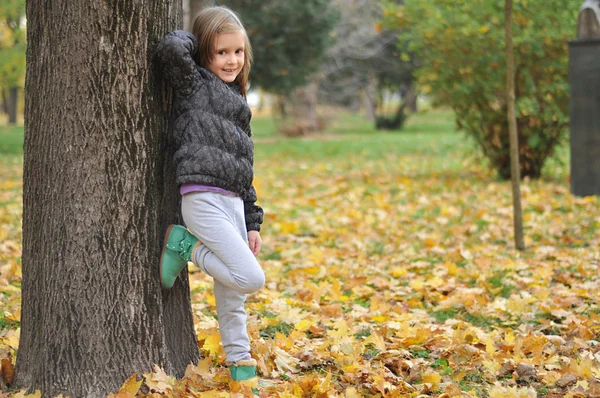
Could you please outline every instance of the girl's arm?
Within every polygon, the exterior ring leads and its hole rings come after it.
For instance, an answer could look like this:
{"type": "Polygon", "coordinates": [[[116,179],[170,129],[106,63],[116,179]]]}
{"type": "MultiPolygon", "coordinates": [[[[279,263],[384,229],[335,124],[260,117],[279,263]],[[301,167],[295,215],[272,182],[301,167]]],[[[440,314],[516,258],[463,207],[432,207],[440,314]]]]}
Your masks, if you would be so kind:
{"type": "Polygon", "coordinates": [[[247,231],[260,231],[260,227],[263,221],[264,213],[263,209],[255,204],[257,198],[256,191],[253,185],[244,199],[244,206],[246,227],[247,231]]]}
{"type": "Polygon", "coordinates": [[[171,85],[178,95],[187,96],[194,92],[200,83],[200,75],[194,60],[194,56],[197,50],[197,42],[195,36],[191,33],[183,30],[179,30],[166,34],[159,43],[156,49],[155,56],[159,67],[162,72],[165,79],[171,85]]]}

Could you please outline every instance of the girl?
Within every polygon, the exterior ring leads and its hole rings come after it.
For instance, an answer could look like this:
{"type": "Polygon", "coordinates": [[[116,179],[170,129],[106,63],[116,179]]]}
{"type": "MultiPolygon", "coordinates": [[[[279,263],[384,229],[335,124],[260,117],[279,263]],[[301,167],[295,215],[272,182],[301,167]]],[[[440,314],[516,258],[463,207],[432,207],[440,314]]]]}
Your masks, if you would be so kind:
{"type": "Polygon", "coordinates": [[[157,47],[158,63],[174,93],[172,109],[171,137],[175,147],[174,160],[176,168],[176,177],[182,198],[181,212],[186,226],[171,225],[166,232],[160,264],[161,282],[164,288],[171,288],[187,262],[191,261],[214,279],[214,291],[221,336],[233,380],[246,380],[256,376],[256,361],[251,358],[244,306],[247,294],[254,293],[264,285],[265,279],[263,271],[255,257],[261,250],[260,225],[263,220],[263,210],[255,204],[257,198],[253,184],[253,145],[250,127],[251,112],[245,99],[251,60],[251,50],[247,33],[237,16],[226,7],[209,7],[200,12],[193,26],[193,34],[183,31],[171,32],[164,37],[157,47]]]}

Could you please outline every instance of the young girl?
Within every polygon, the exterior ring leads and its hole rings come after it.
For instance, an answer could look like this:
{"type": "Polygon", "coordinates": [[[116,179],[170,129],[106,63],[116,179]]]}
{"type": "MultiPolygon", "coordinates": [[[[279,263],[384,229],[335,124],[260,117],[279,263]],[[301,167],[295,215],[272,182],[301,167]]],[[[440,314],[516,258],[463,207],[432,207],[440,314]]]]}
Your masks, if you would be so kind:
{"type": "Polygon", "coordinates": [[[174,93],[171,118],[171,139],[175,146],[174,158],[177,182],[182,196],[182,215],[187,228],[177,225],[170,226],[166,233],[160,264],[161,282],[164,288],[171,288],[187,262],[191,261],[214,279],[214,291],[221,336],[233,380],[246,380],[256,376],[256,361],[251,358],[244,306],[247,294],[254,293],[264,285],[265,279],[263,271],[255,257],[261,250],[260,225],[263,220],[263,210],[255,204],[257,198],[253,184],[253,145],[250,127],[251,112],[245,99],[251,60],[251,50],[247,33],[237,16],[226,7],[211,7],[203,10],[194,21],[193,32],[177,31],[167,34],[158,45],[157,54],[159,64],[174,93]]]}

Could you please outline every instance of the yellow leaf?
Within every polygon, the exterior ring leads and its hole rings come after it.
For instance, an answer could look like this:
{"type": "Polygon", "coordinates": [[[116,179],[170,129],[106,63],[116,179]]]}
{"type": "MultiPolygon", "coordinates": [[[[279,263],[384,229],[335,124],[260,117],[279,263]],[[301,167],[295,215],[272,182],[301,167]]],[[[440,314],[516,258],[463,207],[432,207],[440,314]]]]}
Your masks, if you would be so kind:
{"type": "Polygon", "coordinates": [[[131,377],[127,379],[118,391],[117,398],[122,398],[135,397],[139,390],[143,382],[143,378],[137,381],[137,374],[134,373],[131,377]]]}
{"type": "Polygon", "coordinates": [[[297,330],[301,332],[305,332],[307,330],[315,323],[308,319],[303,319],[295,324],[294,327],[297,330]]]}
{"type": "Polygon", "coordinates": [[[213,354],[218,354],[222,350],[220,333],[219,332],[215,332],[209,336],[204,340],[204,343],[202,348],[207,351],[212,355],[213,354]]]}
{"type": "Polygon", "coordinates": [[[13,395],[13,398],[42,398],[42,394],[41,394],[40,390],[36,390],[36,392],[32,394],[26,394],[26,390],[22,390],[17,393],[18,394],[13,395]]]}
{"type": "Polygon", "coordinates": [[[207,304],[213,307],[216,306],[216,299],[213,293],[211,292],[212,293],[208,293],[205,299],[207,304]]]}
{"type": "Polygon", "coordinates": [[[432,371],[433,372],[427,372],[422,375],[422,379],[423,383],[429,383],[435,385],[440,382],[442,378],[440,374],[436,372],[432,371]]]}

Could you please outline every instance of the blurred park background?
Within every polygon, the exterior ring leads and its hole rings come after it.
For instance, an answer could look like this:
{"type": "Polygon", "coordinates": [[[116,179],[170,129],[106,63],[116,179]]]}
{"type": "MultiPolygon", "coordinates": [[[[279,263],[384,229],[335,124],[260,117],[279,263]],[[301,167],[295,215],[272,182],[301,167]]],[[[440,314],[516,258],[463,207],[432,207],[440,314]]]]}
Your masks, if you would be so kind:
{"type": "MultiPolygon", "coordinates": [[[[516,113],[521,171],[526,252],[514,251],[507,110],[504,1],[474,0],[217,0],[240,14],[255,50],[249,101],[252,107],[257,192],[266,215],[260,259],[267,275],[267,286],[248,300],[249,326],[262,376],[275,382],[269,396],[389,396],[477,396],[481,397],[596,396],[600,393],[598,348],[600,317],[598,261],[600,221],[598,196],[578,197],[569,193],[569,40],[576,39],[580,1],[513,0],[516,113]]],[[[18,357],[21,302],[21,247],[22,243],[24,103],[26,37],[25,0],[0,0],[0,358],[18,357]]],[[[195,332],[206,365],[223,364],[210,279],[191,267],[190,283],[195,332]]],[[[145,382],[157,394],[176,396],[176,391],[227,391],[229,385],[210,371],[192,368],[181,381],[146,374],[145,382]]],[[[184,0],[184,27],[188,29],[195,13],[212,1],[184,0]]]]}
{"type": "MultiPolygon", "coordinates": [[[[229,0],[218,2],[230,7],[240,14],[247,27],[254,49],[254,60],[249,101],[254,108],[255,137],[316,137],[351,130],[359,136],[388,131],[410,133],[406,126],[432,115],[432,120],[438,119],[440,109],[448,124],[434,127],[442,134],[459,134],[461,144],[472,148],[474,153],[503,179],[510,178],[505,67],[503,2],[456,1],[432,2],[377,0],[316,0],[298,3],[270,0],[229,0]],[[352,128],[337,127],[337,121],[352,128]]],[[[572,2],[551,7],[548,2],[514,1],[514,24],[516,67],[516,101],[522,177],[540,178],[547,159],[556,153],[564,155],[568,139],[568,40],[575,38],[579,4],[572,2]]],[[[0,50],[1,134],[0,149],[18,152],[22,138],[26,37],[25,0],[3,0],[0,4],[0,50]]],[[[210,0],[185,0],[184,5],[184,27],[189,29],[193,17],[203,6],[215,4],[210,0]]]]}

